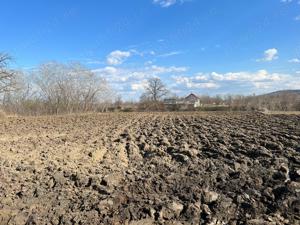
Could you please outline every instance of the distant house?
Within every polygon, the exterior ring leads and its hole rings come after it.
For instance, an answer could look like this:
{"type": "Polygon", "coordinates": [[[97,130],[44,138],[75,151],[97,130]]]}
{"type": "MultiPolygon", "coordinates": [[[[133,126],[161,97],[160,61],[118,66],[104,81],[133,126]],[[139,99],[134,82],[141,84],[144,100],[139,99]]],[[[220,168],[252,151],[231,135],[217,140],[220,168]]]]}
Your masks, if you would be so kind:
{"type": "Polygon", "coordinates": [[[184,98],[170,98],[164,99],[164,103],[167,107],[171,108],[175,108],[185,110],[200,107],[201,105],[200,98],[196,95],[192,93],[191,94],[184,98]]]}
{"type": "Polygon", "coordinates": [[[194,105],[195,108],[198,107],[202,106],[201,105],[200,98],[196,95],[192,93],[191,94],[184,98],[184,102],[187,104],[192,105],[194,105]]]}

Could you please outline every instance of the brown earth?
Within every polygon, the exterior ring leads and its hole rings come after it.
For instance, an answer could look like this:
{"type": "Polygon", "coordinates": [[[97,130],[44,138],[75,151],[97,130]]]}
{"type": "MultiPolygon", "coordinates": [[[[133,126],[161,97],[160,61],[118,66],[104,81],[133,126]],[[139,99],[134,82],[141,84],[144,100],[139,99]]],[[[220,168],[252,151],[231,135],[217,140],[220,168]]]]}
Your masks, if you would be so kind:
{"type": "Polygon", "coordinates": [[[253,225],[270,224],[299,224],[300,218],[300,115],[270,115],[242,113],[130,113],[128,114],[108,114],[27,118],[7,118],[0,121],[0,224],[139,224],[249,224],[253,225]]]}

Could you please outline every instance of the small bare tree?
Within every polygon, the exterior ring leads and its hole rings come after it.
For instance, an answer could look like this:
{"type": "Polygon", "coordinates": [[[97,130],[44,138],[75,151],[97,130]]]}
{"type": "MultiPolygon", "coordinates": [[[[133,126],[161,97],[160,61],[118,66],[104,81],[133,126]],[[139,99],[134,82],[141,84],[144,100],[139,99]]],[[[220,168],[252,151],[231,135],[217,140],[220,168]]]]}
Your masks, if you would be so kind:
{"type": "Polygon", "coordinates": [[[0,94],[5,94],[5,93],[13,91],[15,89],[16,79],[16,75],[14,71],[8,69],[7,67],[9,62],[10,62],[11,58],[8,54],[0,53],[0,94]]]}
{"type": "Polygon", "coordinates": [[[167,95],[168,91],[166,87],[163,83],[159,78],[150,78],[147,83],[146,87],[145,88],[146,92],[143,94],[143,98],[147,99],[151,101],[157,102],[161,100],[161,98],[167,95]]]}

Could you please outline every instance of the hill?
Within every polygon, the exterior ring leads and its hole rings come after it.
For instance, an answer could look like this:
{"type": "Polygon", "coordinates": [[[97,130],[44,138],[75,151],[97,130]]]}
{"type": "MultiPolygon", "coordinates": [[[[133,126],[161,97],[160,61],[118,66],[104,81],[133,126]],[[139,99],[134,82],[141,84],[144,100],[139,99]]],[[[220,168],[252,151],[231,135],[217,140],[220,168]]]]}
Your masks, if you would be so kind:
{"type": "Polygon", "coordinates": [[[299,95],[300,97],[300,90],[279,90],[281,91],[277,91],[261,95],[259,95],[264,97],[269,96],[280,96],[285,95],[283,96],[290,95],[299,95]]]}

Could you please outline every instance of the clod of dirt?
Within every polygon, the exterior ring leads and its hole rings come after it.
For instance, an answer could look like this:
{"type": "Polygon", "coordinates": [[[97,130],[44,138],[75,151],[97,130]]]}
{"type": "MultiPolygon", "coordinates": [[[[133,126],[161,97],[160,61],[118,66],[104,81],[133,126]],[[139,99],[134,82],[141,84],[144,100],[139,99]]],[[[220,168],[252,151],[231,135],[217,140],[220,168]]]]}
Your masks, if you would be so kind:
{"type": "Polygon", "coordinates": [[[173,201],[173,202],[166,204],[168,205],[163,206],[160,212],[160,218],[164,219],[165,220],[169,220],[178,218],[184,207],[181,203],[173,201]]]}
{"type": "Polygon", "coordinates": [[[90,152],[89,155],[92,159],[92,160],[97,162],[98,161],[104,160],[103,159],[103,158],[105,154],[107,151],[106,149],[97,149],[97,150],[90,152]]]}
{"type": "Polygon", "coordinates": [[[182,163],[187,163],[189,161],[189,157],[186,155],[179,153],[175,153],[172,155],[175,160],[182,163]]]}
{"type": "Polygon", "coordinates": [[[219,194],[215,192],[211,191],[206,191],[208,190],[204,191],[203,196],[203,202],[207,204],[214,202],[218,200],[219,194]]]}
{"type": "Polygon", "coordinates": [[[101,183],[103,186],[116,187],[117,187],[122,180],[123,179],[123,175],[120,173],[113,173],[111,174],[105,175],[102,179],[101,183]]]}

